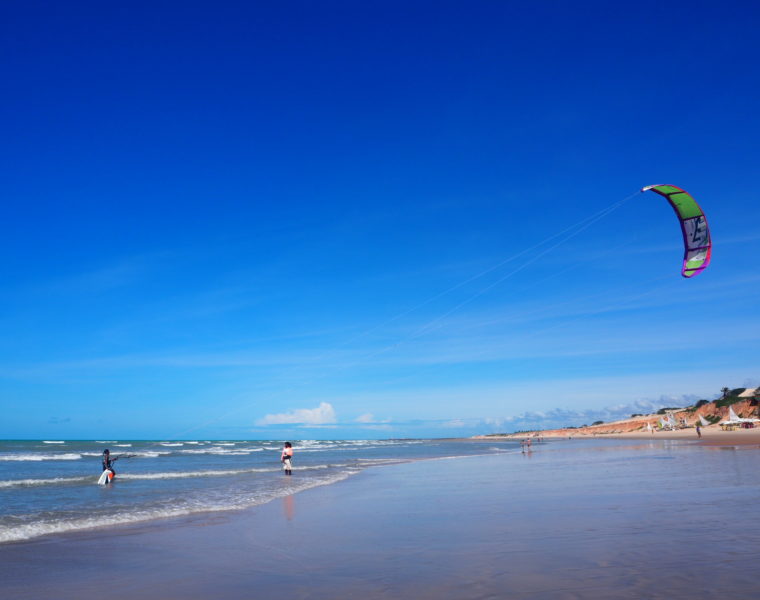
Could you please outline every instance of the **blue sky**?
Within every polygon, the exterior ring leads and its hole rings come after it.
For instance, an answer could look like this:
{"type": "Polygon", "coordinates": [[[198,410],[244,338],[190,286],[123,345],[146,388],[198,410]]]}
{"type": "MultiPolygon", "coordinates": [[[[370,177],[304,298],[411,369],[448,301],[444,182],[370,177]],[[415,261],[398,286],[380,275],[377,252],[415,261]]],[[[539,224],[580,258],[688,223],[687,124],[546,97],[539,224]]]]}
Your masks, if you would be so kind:
{"type": "Polygon", "coordinates": [[[756,3],[454,2],[323,3],[4,3],[2,10],[2,224],[0,274],[0,437],[17,438],[213,438],[298,438],[448,436],[587,422],[715,396],[721,388],[760,385],[760,295],[758,210],[760,10],[756,3]],[[652,183],[672,183],[691,191],[708,215],[714,242],[713,264],[692,281],[679,277],[682,245],[677,219],[662,197],[634,192],[652,183]]]}

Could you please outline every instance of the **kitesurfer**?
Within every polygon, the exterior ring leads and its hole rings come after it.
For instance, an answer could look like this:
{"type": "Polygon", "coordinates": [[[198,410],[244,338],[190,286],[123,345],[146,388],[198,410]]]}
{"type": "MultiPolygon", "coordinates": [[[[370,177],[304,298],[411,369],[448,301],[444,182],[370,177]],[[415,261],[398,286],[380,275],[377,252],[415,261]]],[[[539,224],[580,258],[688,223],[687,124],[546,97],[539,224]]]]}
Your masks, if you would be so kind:
{"type": "Polygon", "coordinates": [[[281,457],[281,461],[286,475],[292,475],[292,463],[293,451],[292,446],[290,442],[285,442],[284,447],[282,451],[281,457]]]}
{"type": "Polygon", "coordinates": [[[106,483],[110,481],[117,474],[112,464],[120,458],[118,456],[111,458],[109,449],[105,449],[103,452],[102,461],[102,467],[103,471],[107,470],[111,470],[112,476],[107,479],[106,483]]]}

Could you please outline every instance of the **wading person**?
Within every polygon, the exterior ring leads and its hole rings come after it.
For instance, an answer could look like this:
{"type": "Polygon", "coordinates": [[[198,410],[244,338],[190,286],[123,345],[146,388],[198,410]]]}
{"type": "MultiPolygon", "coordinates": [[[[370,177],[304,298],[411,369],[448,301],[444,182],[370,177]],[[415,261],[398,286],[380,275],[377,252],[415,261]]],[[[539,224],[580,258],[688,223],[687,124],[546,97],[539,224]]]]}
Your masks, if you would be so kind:
{"type": "Polygon", "coordinates": [[[286,475],[292,475],[292,463],[293,451],[292,446],[290,442],[285,442],[284,447],[282,451],[281,457],[281,461],[286,475]]]}
{"type": "Polygon", "coordinates": [[[103,452],[102,461],[102,471],[111,470],[112,476],[106,479],[106,483],[108,483],[116,476],[116,472],[113,465],[119,457],[111,458],[109,449],[105,449],[103,452]]]}

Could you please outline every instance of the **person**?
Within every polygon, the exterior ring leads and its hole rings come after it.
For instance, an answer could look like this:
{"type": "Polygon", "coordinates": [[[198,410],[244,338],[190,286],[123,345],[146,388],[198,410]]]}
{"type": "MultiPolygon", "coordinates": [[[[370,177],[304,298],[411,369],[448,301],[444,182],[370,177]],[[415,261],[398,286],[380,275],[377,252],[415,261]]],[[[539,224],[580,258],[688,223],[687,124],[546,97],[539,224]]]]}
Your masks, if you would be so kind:
{"type": "Polygon", "coordinates": [[[292,475],[292,463],[293,451],[292,446],[290,442],[285,442],[283,450],[281,456],[281,460],[286,475],[292,475]]]}
{"type": "Polygon", "coordinates": [[[111,458],[109,449],[105,449],[103,452],[102,463],[102,467],[103,471],[110,470],[112,474],[107,480],[107,482],[110,482],[116,474],[116,472],[113,465],[119,457],[111,458]]]}
{"type": "Polygon", "coordinates": [[[701,438],[701,430],[700,425],[696,425],[696,432],[698,436],[698,438],[701,438]]]}

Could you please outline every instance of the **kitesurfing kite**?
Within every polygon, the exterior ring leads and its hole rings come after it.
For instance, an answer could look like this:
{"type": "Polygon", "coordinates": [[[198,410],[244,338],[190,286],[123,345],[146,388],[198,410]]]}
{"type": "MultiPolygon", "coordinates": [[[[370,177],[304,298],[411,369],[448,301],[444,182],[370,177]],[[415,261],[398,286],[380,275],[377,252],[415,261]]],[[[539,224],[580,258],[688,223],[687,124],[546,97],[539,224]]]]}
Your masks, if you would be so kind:
{"type": "Polygon", "coordinates": [[[703,211],[691,195],[681,188],[671,185],[652,185],[642,188],[640,192],[652,191],[666,198],[674,209],[680,221],[684,243],[684,255],[681,273],[683,277],[690,278],[700,273],[708,266],[711,256],[711,240],[707,221],[703,211]]]}

